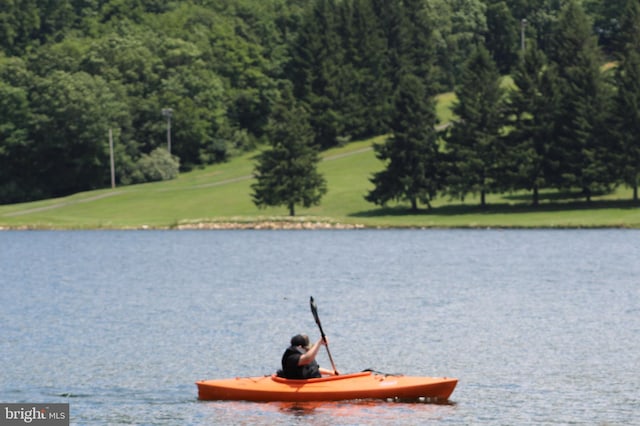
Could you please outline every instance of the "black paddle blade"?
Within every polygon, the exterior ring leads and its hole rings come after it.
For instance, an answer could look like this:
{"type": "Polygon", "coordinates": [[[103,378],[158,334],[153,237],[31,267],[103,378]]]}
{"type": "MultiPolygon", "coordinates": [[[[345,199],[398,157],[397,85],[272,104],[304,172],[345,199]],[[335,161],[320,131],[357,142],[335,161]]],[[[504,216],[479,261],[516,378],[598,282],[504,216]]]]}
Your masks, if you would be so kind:
{"type": "Polygon", "coordinates": [[[335,372],[336,376],[338,374],[328,346],[328,344],[318,315],[317,306],[313,298],[314,297],[310,297],[310,305],[312,313],[317,324],[319,328],[322,338],[325,343],[325,347],[334,372],[335,372]]]}
{"type": "Polygon", "coordinates": [[[319,325],[320,325],[320,322],[317,309],[317,306],[312,296],[310,298],[310,305],[311,311],[314,317],[315,322],[319,325]]]}

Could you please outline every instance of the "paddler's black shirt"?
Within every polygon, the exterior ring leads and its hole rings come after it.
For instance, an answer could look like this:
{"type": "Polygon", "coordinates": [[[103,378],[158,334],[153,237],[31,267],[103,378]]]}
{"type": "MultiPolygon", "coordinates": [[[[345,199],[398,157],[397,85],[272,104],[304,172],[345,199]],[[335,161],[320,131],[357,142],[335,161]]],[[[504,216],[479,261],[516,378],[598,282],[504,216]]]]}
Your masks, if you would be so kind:
{"type": "Polygon", "coordinates": [[[296,347],[291,346],[284,352],[282,359],[282,374],[285,378],[292,379],[299,379],[318,378],[322,376],[319,370],[319,366],[315,360],[306,365],[300,366],[298,364],[300,358],[304,353],[296,347]]]}

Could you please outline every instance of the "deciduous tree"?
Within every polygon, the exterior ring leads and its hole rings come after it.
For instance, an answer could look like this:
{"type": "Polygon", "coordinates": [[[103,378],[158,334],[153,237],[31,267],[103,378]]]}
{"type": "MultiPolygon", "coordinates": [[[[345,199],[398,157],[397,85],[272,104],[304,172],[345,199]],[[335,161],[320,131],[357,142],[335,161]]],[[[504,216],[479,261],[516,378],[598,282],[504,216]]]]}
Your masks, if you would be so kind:
{"type": "Polygon", "coordinates": [[[66,195],[74,192],[107,186],[110,179],[108,131],[110,127],[122,128],[129,126],[127,108],[101,77],[95,77],[83,72],[73,74],[57,71],[47,78],[41,78],[37,80],[30,95],[31,108],[33,115],[29,137],[37,142],[32,158],[34,162],[31,170],[41,183],[45,195],[52,196],[66,195]]]}

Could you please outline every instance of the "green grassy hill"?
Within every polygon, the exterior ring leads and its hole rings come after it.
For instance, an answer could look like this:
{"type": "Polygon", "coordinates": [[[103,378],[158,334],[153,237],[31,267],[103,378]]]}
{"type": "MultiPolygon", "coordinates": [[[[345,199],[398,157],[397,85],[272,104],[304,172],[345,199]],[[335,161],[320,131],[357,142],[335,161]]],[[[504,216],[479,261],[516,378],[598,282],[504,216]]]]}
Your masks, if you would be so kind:
{"type": "Polygon", "coordinates": [[[372,187],[369,180],[372,173],[384,166],[375,157],[370,145],[383,139],[382,138],[358,142],[324,152],[320,168],[328,182],[328,191],[320,206],[307,209],[298,208],[296,218],[289,218],[285,207],[260,210],[251,202],[251,174],[255,163],[254,154],[246,154],[227,163],[183,174],[177,180],[80,193],[67,197],[28,203],[0,206],[0,229],[100,229],[133,228],[224,227],[230,223],[251,225],[277,222],[277,226],[332,226],[337,225],[375,227],[619,227],[640,228],[640,210],[630,202],[631,190],[620,189],[613,194],[595,198],[589,205],[580,199],[560,198],[556,192],[542,193],[543,204],[536,208],[530,207],[530,194],[520,193],[488,196],[489,207],[481,210],[477,199],[467,198],[464,203],[445,199],[436,200],[431,211],[409,212],[407,204],[397,204],[382,208],[366,202],[363,197],[372,187]]]}
{"type": "MultiPolygon", "coordinates": [[[[372,187],[368,178],[384,167],[371,148],[372,144],[384,141],[384,136],[370,140],[356,142],[323,153],[320,169],[328,181],[328,192],[323,198],[320,206],[307,209],[296,207],[296,218],[289,218],[285,207],[260,210],[251,201],[251,188],[255,152],[246,154],[229,162],[182,174],[177,180],[79,193],[66,197],[35,202],[0,206],[0,229],[96,229],[214,227],[241,226],[301,226],[428,227],[617,227],[640,228],[640,209],[630,201],[632,192],[624,187],[612,194],[595,198],[588,204],[578,198],[562,197],[555,191],[543,192],[541,196],[542,204],[536,208],[530,206],[530,193],[488,195],[489,207],[481,210],[478,199],[469,196],[464,203],[445,198],[436,200],[431,211],[410,212],[407,204],[395,204],[381,208],[365,201],[364,196],[372,187]]],[[[450,107],[455,98],[453,92],[438,96],[438,115],[442,124],[452,119],[450,107]]]]}

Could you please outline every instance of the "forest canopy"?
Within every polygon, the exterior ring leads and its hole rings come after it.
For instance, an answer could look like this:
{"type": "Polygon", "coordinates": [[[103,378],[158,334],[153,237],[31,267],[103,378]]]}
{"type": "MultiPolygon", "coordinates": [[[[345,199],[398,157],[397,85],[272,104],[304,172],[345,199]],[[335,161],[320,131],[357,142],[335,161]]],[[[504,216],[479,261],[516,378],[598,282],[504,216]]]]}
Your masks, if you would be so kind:
{"type": "MultiPolygon", "coordinates": [[[[4,0],[0,5],[0,203],[14,203],[110,186],[109,130],[113,132],[117,183],[123,185],[173,177],[178,172],[227,160],[238,153],[269,143],[271,122],[285,91],[291,90],[296,102],[309,112],[310,144],[321,150],[354,140],[401,130],[411,137],[412,131],[396,110],[411,93],[405,90],[409,82],[419,88],[430,108],[435,94],[461,88],[469,71],[468,59],[476,56],[480,45],[501,75],[518,74],[523,85],[531,70],[522,69],[523,46],[545,56],[537,71],[564,88],[574,79],[590,82],[570,93],[556,93],[572,105],[559,105],[554,121],[572,109],[582,113],[570,119],[574,124],[549,134],[581,151],[580,164],[531,177],[533,166],[566,158],[578,151],[568,151],[546,160],[527,154],[527,162],[499,170],[481,185],[484,190],[505,190],[504,179],[531,190],[547,185],[602,189],[623,180],[632,186],[637,180],[637,170],[627,164],[620,179],[604,165],[588,162],[606,148],[599,144],[603,139],[582,122],[597,110],[581,110],[579,105],[622,105],[630,99],[614,95],[614,82],[601,80],[586,71],[609,60],[631,55],[623,18],[628,1],[569,0],[181,0],[4,0]],[[574,25],[581,37],[594,43],[589,52],[570,51],[570,35],[562,36],[562,25],[574,25]],[[528,170],[528,179],[512,167],[528,170]],[[568,11],[568,3],[575,4],[579,12],[568,11]]],[[[522,99],[504,106],[504,126],[518,130],[516,145],[525,152],[534,152],[532,118],[522,99]]],[[[452,185],[446,178],[463,164],[452,152],[439,152],[427,193],[420,188],[418,198],[426,202],[452,185]]],[[[606,156],[611,162],[630,153],[635,142],[618,135],[620,156],[606,156]]],[[[423,128],[416,134],[425,134],[428,141],[405,141],[435,147],[433,133],[423,128]]],[[[630,58],[618,82],[636,71],[630,58]]],[[[397,199],[402,195],[378,193],[371,200],[397,199]]],[[[430,111],[414,115],[436,124],[430,111]]],[[[610,117],[598,116],[597,124],[606,126],[610,117]]],[[[452,146],[465,143],[449,135],[452,146]]],[[[491,139],[506,144],[499,134],[491,139]]],[[[474,189],[458,187],[458,194],[474,189]]]]}

